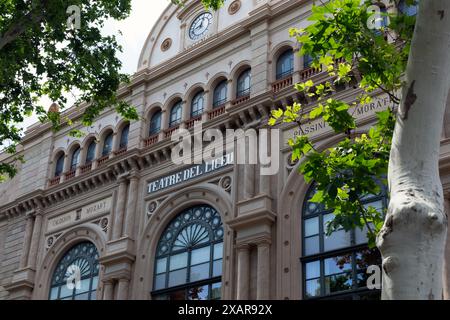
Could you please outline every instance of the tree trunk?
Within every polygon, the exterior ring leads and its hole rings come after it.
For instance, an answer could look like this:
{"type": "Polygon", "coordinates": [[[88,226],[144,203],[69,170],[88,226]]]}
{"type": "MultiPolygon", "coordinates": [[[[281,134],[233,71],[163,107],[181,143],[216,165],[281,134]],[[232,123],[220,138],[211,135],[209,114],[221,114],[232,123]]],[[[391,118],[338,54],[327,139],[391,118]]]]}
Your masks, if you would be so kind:
{"type": "Polygon", "coordinates": [[[434,300],[442,299],[444,253],[447,234],[447,217],[444,210],[443,190],[439,175],[439,159],[441,135],[447,97],[450,85],[450,0],[427,0],[420,2],[416,25],[406,75],[405,87],[403,91],[401,104],[394,134],[388,174],[391,199],[385,223],[377,239],[377,245],[382,254],[383,262],[382,299],[393,299],[434,300]]]}

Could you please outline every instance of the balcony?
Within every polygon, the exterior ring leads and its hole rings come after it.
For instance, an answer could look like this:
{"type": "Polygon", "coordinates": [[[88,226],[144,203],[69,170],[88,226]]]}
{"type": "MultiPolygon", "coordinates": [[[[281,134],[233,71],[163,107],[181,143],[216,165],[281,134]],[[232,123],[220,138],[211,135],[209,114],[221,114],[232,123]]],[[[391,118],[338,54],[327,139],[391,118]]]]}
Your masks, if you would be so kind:
{"type": "Polygon", "coordinates": [[[202,115],[197,115],[186,122],[186,129],[188,129],[188,130],[194,127],[196,123],[202,120],[202,115]]]}
{"type": "Polygon", "coordinates": [[[180,126],[178,124],[177,126],[167,129],[164,133],[165,138],[167,139],[172,137],[173,133],[177,131],[178,130],[180,126]]]}
{"type": "Polygon", "coordinates": [[[84,174],[89,173],[92,169],[92,163],[88,163],[90,164],[86,164],[83,166],[81,166],[80,170],[80,174],[84,174]]]}
{"type": "Polygon", "coordinates": [[[225,113],[226,107],[227,106],[223,105],[215,108],[211,111],[208,114],[208,120],[212,120],[212,119],[216,118],[225,113]]]}
{"type": "Polygon", "coordinates": [[[293,77],[291,76],[284,78],[273,83],[272,86],[272,91],[275,93],[277,93],[281,91],[286,88],[291,87],[293,84],[293,77]]]}
{"type": "Polygon", "coordinates": [[[318,74],[322,72],[322,68],[316,68],[310,67],[312,68],[303,69],[305,70],[300,71],[300,77],[301,81],[304,81],[313,76],[318,74]]]}
{"type": "Polygon", "coordinates": [[[144,140],[144,147],[147,148],[157,143],[158,143],[159,139],[159,133],[157,133],[145,139],[144,140]]]}
{"type": "Polygon", "coordinates": [[[49,180],[49,187],[52,187],[60,184],[61,180],[61,177],[59,176],[57,177],[56,177],[52,179],[49,180]]]}
{"type": "Polygon", "coordinates": [[[121,147],[118,151],[114,152],[115,156],[119,156],[125,154],[127,151],[127,146],[123,146],[125,147],[121,147]]]}
{"type": "Polygon", "coordinates": [[[76,169],[74,169],[70,171],[65,174],[65,181],[67,181],[74,178],[76,175],[76,169]]]}
{"type": "Polygon", "coordinates": [[[98,162],[98,167],[100,167],[104,165],[109,159],[109,155],[106,155],[102,157],[98,160],[97,164],[98,162]]]}
{"type": "Polygon", "coordinates": [[[237,106],[246,102],[251,99],[249,94],[241,97],[238,97],[238,98],[232,101],[232,106],[237,106]]]}

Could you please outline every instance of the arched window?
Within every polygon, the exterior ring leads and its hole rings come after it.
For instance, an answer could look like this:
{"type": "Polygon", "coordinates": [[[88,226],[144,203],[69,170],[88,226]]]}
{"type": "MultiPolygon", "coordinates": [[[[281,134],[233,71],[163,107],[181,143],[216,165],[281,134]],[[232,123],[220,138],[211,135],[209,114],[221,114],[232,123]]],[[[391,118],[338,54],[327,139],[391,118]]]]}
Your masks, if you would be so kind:
{"type": "Polygon", "coordinates": [[[276,72],[276,79],[279,80],[289,76],[293,74],[294,68],[294,53],[292,49],[290,49],[281,54],[277,61],[276,72]]]}
{"type": "Polygon", "coordinates": [[[199,116],[202,115],[204,108],[204,92],[202,91],[198,93],[197,93],[192,100],[191,113],[191,117],[194,118],[199,116]]]}
{"type": "Polygon", "coordinates": [[[154,290],[152,294],[155,299],[166,300],[208,300],[221,298],[221,283],[223,248],[223,237],[224,233],[220,215],[214,208],[205,205],[191,208],[178,215],[168,226],[160,238],[157,248],[154,277],[154,290]]]}
{"type": "Polygon", "coordinates": [[[113,143],[113,132],[111,132],[105,137],[103,146],[102,155],[104,157],[110,155],[111,152],[113,147],[112,145],[113,143]]]}
{"type": "Polygon", "coordinates": [[[218,84],[214,90],[213,104],[213,108],[215,108],[224,105],[227,101],[227,80],[223,80],[218,84]]]}
{"type": "Polygon", "coordinates": [[[77,167],[80,161],[80,154],[81,150],[80,147],[78,147],[73,151],[71,161],[71,165],[70,167],[71,171],[76,170],[77,167]]]}
{"type": "Polygon", "coordinates": [[[57,158],[55,168],[55,177],[60,177],[62,174],[64,170],[64,165],[65,155],[63,153],[57,158]]]}
{"type": "Polygon", "coordinates": [[[237,81],[237,98],[242,97],[250,95],[251,87],[251,70],[250,68],[242,72],[237,81]]]}
{"type": "Polygon", "coordinates": [[[416,0],[416,3],[412,5],[408,5],[405,0],[400,0],[399,5],[398,3],[398,8],[400,12],[408,16],[413,16],[417,15],[418,9],[418,4],[419,0],[416,0]]]}
{"type": "Polygon", "coordinates": [[[128,144],[128,140],[129,134],[130,125],[128,123],[122,130],[120,141],[119,149],[123,149],[127,148],[128,144]]]}
{"type": "Polygon", "coordinates": [[[180,124],[181,123],[182,115],[182,101],[179,101],[172,107],[170,115],[169,126],[171,128],[176,126],[180,124]]]}
{"type": "Polygon", "coordinates": [[[57,265],[53,273],[49,298],[51,300],[95,300],[98,282],[99,268],[98,260],[99,256],[97,249],[91,242],[82,242],[71,248],[61,259],[57,265]]]}
{"type": "Polygon", "coordinates": [[[313,61],[313,59],[311,55],[307,54],[306,53],[303,57],[303,68],[306,69],[311,68],[313,61]]]}
{"type": "Polygon", "coordinates": [[[162,112],[160,111],[156,111],[158,112],[154,113],[151,119],[150,124],[149,135],[151,136],[155,135],[159,133],[161,129],[161,122],[162,112]]]}
{"type": "MultiPolygon", "coordinates": [[[[330,236],[326,235],[327,223],[334,218],[333,210],[326,210],[324,206],[310,201],[316,191],[314,185],[307,194],[303,207],[302,231],[303,239],[303,255],[302,259],[303,267],[303,293],[305,298],[334,297],[353,299],[379,299],[379,291],[369,291],[366,286],[368,276],[365,271],[369,265],[381,265],[380,255],[377,249],[370,250],[367,246],[367,229],[362,230],[358,228],[349,232],[342,230],[335,231],[330,236]]],[[[362,197],[364,206],[371,206],[379,210],[386,208],[387,204],[386,192],[382,191],[379,195],[370,195],[362,197]]]]}
{"type": "Polygon", "coordinates": [[[86,164],[90,164],[95,160],[96,150],[96,141],[93,141],[89,144],[86,156],[86,164]]]}

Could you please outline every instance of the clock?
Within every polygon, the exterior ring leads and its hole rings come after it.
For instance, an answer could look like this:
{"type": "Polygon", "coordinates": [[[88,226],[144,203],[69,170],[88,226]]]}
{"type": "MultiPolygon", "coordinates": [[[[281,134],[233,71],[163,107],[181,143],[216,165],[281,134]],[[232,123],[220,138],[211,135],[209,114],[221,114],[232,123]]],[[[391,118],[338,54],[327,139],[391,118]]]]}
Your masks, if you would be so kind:
{"type": "Polygon", "coordinates": [[[189,30],[189,36],[191,40],[197,40],[199,39],[206,34],[209,29],[210,25],[211,25],[213,16],[210,12],[205,12],[200,15],[193,21],[189,30]]]}

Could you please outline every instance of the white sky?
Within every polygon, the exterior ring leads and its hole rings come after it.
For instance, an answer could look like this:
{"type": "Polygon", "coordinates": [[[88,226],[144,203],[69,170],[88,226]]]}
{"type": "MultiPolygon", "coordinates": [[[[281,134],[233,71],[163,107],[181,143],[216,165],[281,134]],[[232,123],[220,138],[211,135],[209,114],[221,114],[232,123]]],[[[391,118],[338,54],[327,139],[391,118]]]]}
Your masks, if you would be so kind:
{"type": "MultiPolygon", "coordinates": [[[[132,74],[136,71],[139,57],[142,47],[152,28],[161,14],[171,1],[168,0],[132,0],[132,8],[130,16],[125,20],[119,22],[112,20],[107,22],[103,30],[105,34],[115,34],[120,45],[122,44],[123,52],[117,55],[122,62],[122,73],[132,74]],[[119,29],[123,35],[118,34],[119,29]]],[[[36,117],[25,118],[23,126],[25,128],[38,121],[36,117]]],[[[49,99],[43,99],[43,106],[50,106],[51,102],[49,99]]]]}

